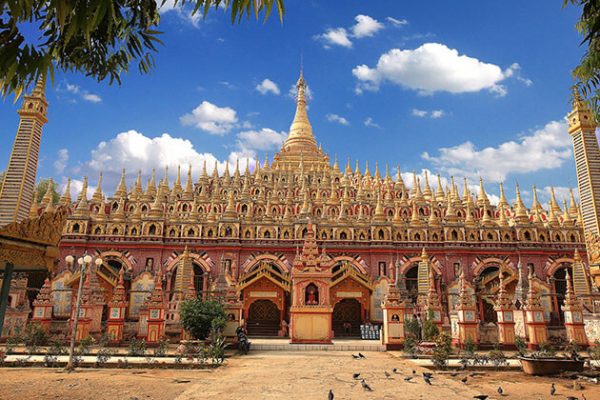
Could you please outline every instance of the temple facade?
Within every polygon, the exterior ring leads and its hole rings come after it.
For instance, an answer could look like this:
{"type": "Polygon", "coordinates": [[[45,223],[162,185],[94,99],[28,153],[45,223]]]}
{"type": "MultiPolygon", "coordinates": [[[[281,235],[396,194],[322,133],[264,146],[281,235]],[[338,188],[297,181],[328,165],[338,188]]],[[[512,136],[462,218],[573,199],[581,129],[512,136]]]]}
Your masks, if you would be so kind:
{"type": "MultiPolygon", "coordinates": [[[[148,335],[185,336],[179,323],[179,304],[188,297],[218,295],[226,301],[230,323],[245,324],[251,336],[290,336],[292,342],[329,343],[332,338],[358,335],[361,324],[382,324],[389,313],[392,323],[406,318],[386,311],[386,304],[408,310],[406,316],[433,310],[440,327],[476,335],[477,341],[496,343],[506,320],[498,319],[499,295],[503,309],[523,312],[521,320],[514,321],[517,336],[528,336],[526,310],[533,292],[549,335],[565,335],[565,295],[588,295],[594,291],[587,264],[581,212],[573,197],[560,205],[553,192],[548,207],[541,206],[534,186],[532,206],[526,207],[516,186],[516,203],[508,203],[501,183],[499,204],[492,204],[480,179],[478,193],[472,194],[465,178],[461,183],[452,178],[445,188],[439,177],[413,175],[410,183],[404,182],[399,169],[393,178],[388,167],[342,167],[318,146],[306,111],[305,80],[300,75],[295,115],[287,138],[279,152],[262,164],[226,166],[223,173],[206,165],[187,167],[187,178],[178,170],[175,182],[169,182],[168,170],[158,181],[155,172],[144,186],[140,175],[128,186],[125,170],[114,193],[106,196],[100,179],[91,199],[87,194],[87,177],[77,199],[71,200],[68,187],[58,206],[70,210],[59,245],[60,257],[56,272],[47,284],[52,311],[53,330],[66,329],[79,279],[77,268],[64,263],[67,256],[78,257],[86,253],[102,259],[102,264],[91,268],[85,280],[86,305],[90,311],[89,334],[117,331],[117,339],[148,335]],[[192,168],[200,169],[199,179],[192,180],[192,168]]],[[[35,202],[29,214],[34,217],[49,207],[35,202]]]]}

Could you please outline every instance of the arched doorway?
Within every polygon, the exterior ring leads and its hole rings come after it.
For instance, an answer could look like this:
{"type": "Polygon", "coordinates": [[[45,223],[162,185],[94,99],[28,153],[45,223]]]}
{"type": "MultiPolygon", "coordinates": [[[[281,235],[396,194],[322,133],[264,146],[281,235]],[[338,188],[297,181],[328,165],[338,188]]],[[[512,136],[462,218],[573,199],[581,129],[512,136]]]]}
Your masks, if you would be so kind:
{"type": "Polygon", "coordinates": [[[362,313],[361,304],[355,299],[342,299],[334,306],[332,318],[332,327],[336,338],[337,337],[356,337],[360,336],[360,326],[362,322],[362,313]]]}
{"type": "Polygon", "coordinates": [[[478,303],[480,320],[484,323],[497,323],[497,314],[494,309],[497,292],[500,286],[499,272],[500,270],[498,265],[490,265],[483,270],[478,277],[476,277],[474,282],[476,285],[475,289],[478,303]]]}
{"type": "Polygon", "coordinates": [[[260,299],[253,302],[249,307],[247,321],[247,328],[249,336],[277,336],[280,325],[280,312],[275,303],[269,300],[264,299],[260,299]]]}
{"type": "Polygon", "coordinates": [[[567,289],[566,272],[569,271],[569,274],[572,278],[572,266],[564,262],[560,267],[556,269],[553,275],[552,274],[555,295],[556,295],[553,308],[555,309],[551,314],[551,320],[550,325],[557,326],[564,324],[564,313],[562,310],[567,289]]]}
{"type": "Polygon", "coordinates": [[[418,299],[418,264],[415,263],[407,270],[405,275],[406,281],[406,286],[410,299],[413,304],[416,304],[418,299]]]}

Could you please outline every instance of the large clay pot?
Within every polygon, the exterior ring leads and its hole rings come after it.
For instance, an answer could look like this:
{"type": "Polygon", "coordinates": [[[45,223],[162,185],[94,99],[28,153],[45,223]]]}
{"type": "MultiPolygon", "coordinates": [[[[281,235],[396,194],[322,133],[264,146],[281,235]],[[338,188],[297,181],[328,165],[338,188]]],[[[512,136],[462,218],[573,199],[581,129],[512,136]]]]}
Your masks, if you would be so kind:
{"type": "Polygon", "coordinates": [[[531,375],[554,375],[566,371],[583,372],[584,361],[578,361],[562,358],[541,358],[519,357],[524,372],[531,375]]]}

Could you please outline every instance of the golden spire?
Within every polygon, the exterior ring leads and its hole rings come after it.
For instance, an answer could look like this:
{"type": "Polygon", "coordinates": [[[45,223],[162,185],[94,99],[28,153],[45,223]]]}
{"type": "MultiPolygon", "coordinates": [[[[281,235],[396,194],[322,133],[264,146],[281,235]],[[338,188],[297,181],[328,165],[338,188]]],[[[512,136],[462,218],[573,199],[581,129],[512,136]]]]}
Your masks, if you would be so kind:
{"type": "Polygon", "coordinates": [[[84,176],[82,186],[82,188],[77,200],[79,202],[82,198],[84,192],[86,195],[86,203],[87,201],[87,195],[88,181],[87,176],[84,176]]]}
{"type": "Polygon", "coordinates": [[[351,175],[352,173],[351,165],[350,161],[350,157],[348,157],[346,166],[345,170],[345,174],[347,175],[351,175]]]}
{"type": "Polygon", "coordinates": [[[522,200],[518,183],[516,183],[516,208],[514,218],[519,222],[527,222],[529,219],[526,208],[525,207],[522,200]]]}
{"type": "Polygon", "coordinates": [[[375,174],[374,176],[378,181],[381,179],[380,170],[379,172],[378,162],[376,162],[375,174]]]}
{"type": "Polygon", "coordinates": [[[192,199],[193,195],[192,173],[192,167],[190,163],[188,167],[187,179],[185,189],[183,193],[183,198],[187,200],[192,199]]]}
{"type": "Polygon", "coordinates": [[[366,177],[370,177],[371,175],[370,173],[368,159],[366,162],[365,174],[363,175],[366,177]]]}
{"type": "Polygon", "coordinates": [[[296,86],[297,90],[296,107],[295,115],[291,125],[289,134],[282,147],[288,152],[293,152],[298,153],[303,152],[310,155],[314,155],[318,154],[318,148],[306,110],[306,92],[307,86],[301,70],[296,86]]]}
{"type": "Polygon", "coordinates": [[[120,181],[114,195],[117,198],[123,198],[127,196],[127,189],[125,181],[125,170],[123,167],[121,176],[120,181]]]}
{"type": "Polygon", "coordinates": [[[485,204],[489,204],[489,200],[484,188],[483,180],[480,176],[479,189],[479,191],[477,197],[477,204],[480,208],[481,207],[485,204]]]}
{"type": "Polygon", "coordinates": [[[401,174],[401,170],[399,164],[397,167],[397,171],[396,184],[397,188],[401,188],[400,189],[404,187],[404,183],[401,174]]]}
{"type": "Polygon", "coordinates": [[[103,176],[102,172],[100,172],[98,181],[97,186],[94,193],[93,192],[92,201],[95,202],[103,202],[102,183],[103,176]]]}
{"type": "Polygon", "coordinates": [[[177,172],[176,180],[174,185],[172,189],[172,193],[174,194],[178,194],[181,193],[182,189],[181,182],[181,167],[182,166],[178,165],[177,172]]]}
{"type": "Polygon", "coordinates": [[[30,219],[36,218],[38,217],[38,213],[39,205],[37,199],[37,195],[34,193],[30,209],[29,216],[30,219]]]}
{"type": "Polygon", "coordinates": [[[506,218],[505,204],[500,204],[498,205],[499,213],[499,217],[497,222],[498,226],[502,227],[506,227],[508,226],[508,222],[506,218]]]}
{"type": "Polygon", "coordinates": [[[463,192],[463,203],[465,203],[469,200],[470,196],[470,192],[468,186],[468,181],[466,177],[464,177],[463,192]]]}
{"type": "Polygon", "coordinates": [[[439,174],[437,176],[437,189],[435,195],[435,200],[439,202],[443,202],[445,198],[445,194],[443,189],[442,187],[441,178],[439,174]]]}
{"type": "Polygon", "coordinates": [[[425,177],[424,175],[425,180],[423,194],[426,200],[430,200],[432,198],[432,194],[433,194],[429,183],[428,176],[428,172],[426,169],[424,172],[425,177]]]}
{"type": "Polygon", "coordinates": [[[428,221],[428,225],[430,226],[434,226],[435,227],[440,225],[439,222],[438,218],[435,213],[434,210],[435,205],[433,201],[433,199],[430,203],[430,213],[428,221]]]}
{"type": "Polygon", "coordinates": [[[141,170],[138,170],[138,174],[131,193],[133,199],[137,200],[142,194],[141,172],[141,170]]]}
{"type": "Polygon", "coordinates": [[[154,168],[153,167],[151,177],[147,185],[145,195],[149,200],[154,196],[156,195],[156,172],[154,168]]]}
{"type": "Polygon", "coordinates": [[[571,187],[569,191],[570,192],[569,199],[569,213],[570,213],[572,218],[578,217],[577,216],[579,211],[577,205],[575,201],[573,190],[571,187]]]}
{"type": "Polygon", "coordinates": [[[88,216],[89,211],[88,207],[87,194],[87,177],[84,177],[84,180],[77,207],[75,211],[74,215],[78,217],[83,217],[88,216]]]}
{"type": "MultiPolygon", "coordinates": [[[[53,193],[54,183],[52,179],[53,178],[49,178],[47,182],[47,186],[46,191],[42,199],[41,204],[42,206],[46,206],[53,203],[53,199],[54,191],[53,193]]],[[[35,198],[35,193],[34,196],[35,198]]]]}
{"type": "Polygon", "coordinates": [[[532,188],[533,190],[533,196],[532,205],[531,209],[537,213],[541,213],[543,210],[540,203],[538,199],[536,186],[534,184],[532,188]]]}
{"type": "Polygon", "coordinates": [[[382,205],[381,197],[378,191],[377,196],[377,198],[375,211],[373,219],[376,222],[384,222],[385,220],[385,216],[384,211],[382,205]]]}
{"type": "Polygon", "coordinates": [[[568,226],[572,225],[573,221],[568,210],[566,200],[563,200],[563,207],[564,211],[562,212],[563,220],[563,226],[568,226]]]}
{"type": "Polygon", "coordinates": [[[509,206],[505,196],[503,185],[503,183],[501,180],[499,184],[500,188],[500,197],[499,201],[498,206],[503,205],[501,206],[507,207],[509,206]]]}
{"type": "Polygon", "coordinates": [[[66,184],[64,192],[61,198],[60,199],[59,204],[64,206],[68,206],[70,205],[72,200],[71,199],[70,188],[71,184],[71,180],[70,176],[67,180],[67,184],[66,184]]]}

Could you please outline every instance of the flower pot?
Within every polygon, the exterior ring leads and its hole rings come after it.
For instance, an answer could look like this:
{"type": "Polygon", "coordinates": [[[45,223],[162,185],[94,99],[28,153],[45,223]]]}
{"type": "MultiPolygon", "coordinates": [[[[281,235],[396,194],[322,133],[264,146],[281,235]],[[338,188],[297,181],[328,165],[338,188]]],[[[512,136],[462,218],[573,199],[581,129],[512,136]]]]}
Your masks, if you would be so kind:
{"type": "Polygon", "coordinates": [[[535,375],[554,375],[566,371],[583,372],[584,361],[579,361],[568,359],[551,357],[553,358],[541,358],[519,357],[523,370],[526,374],[535,375]]]}

